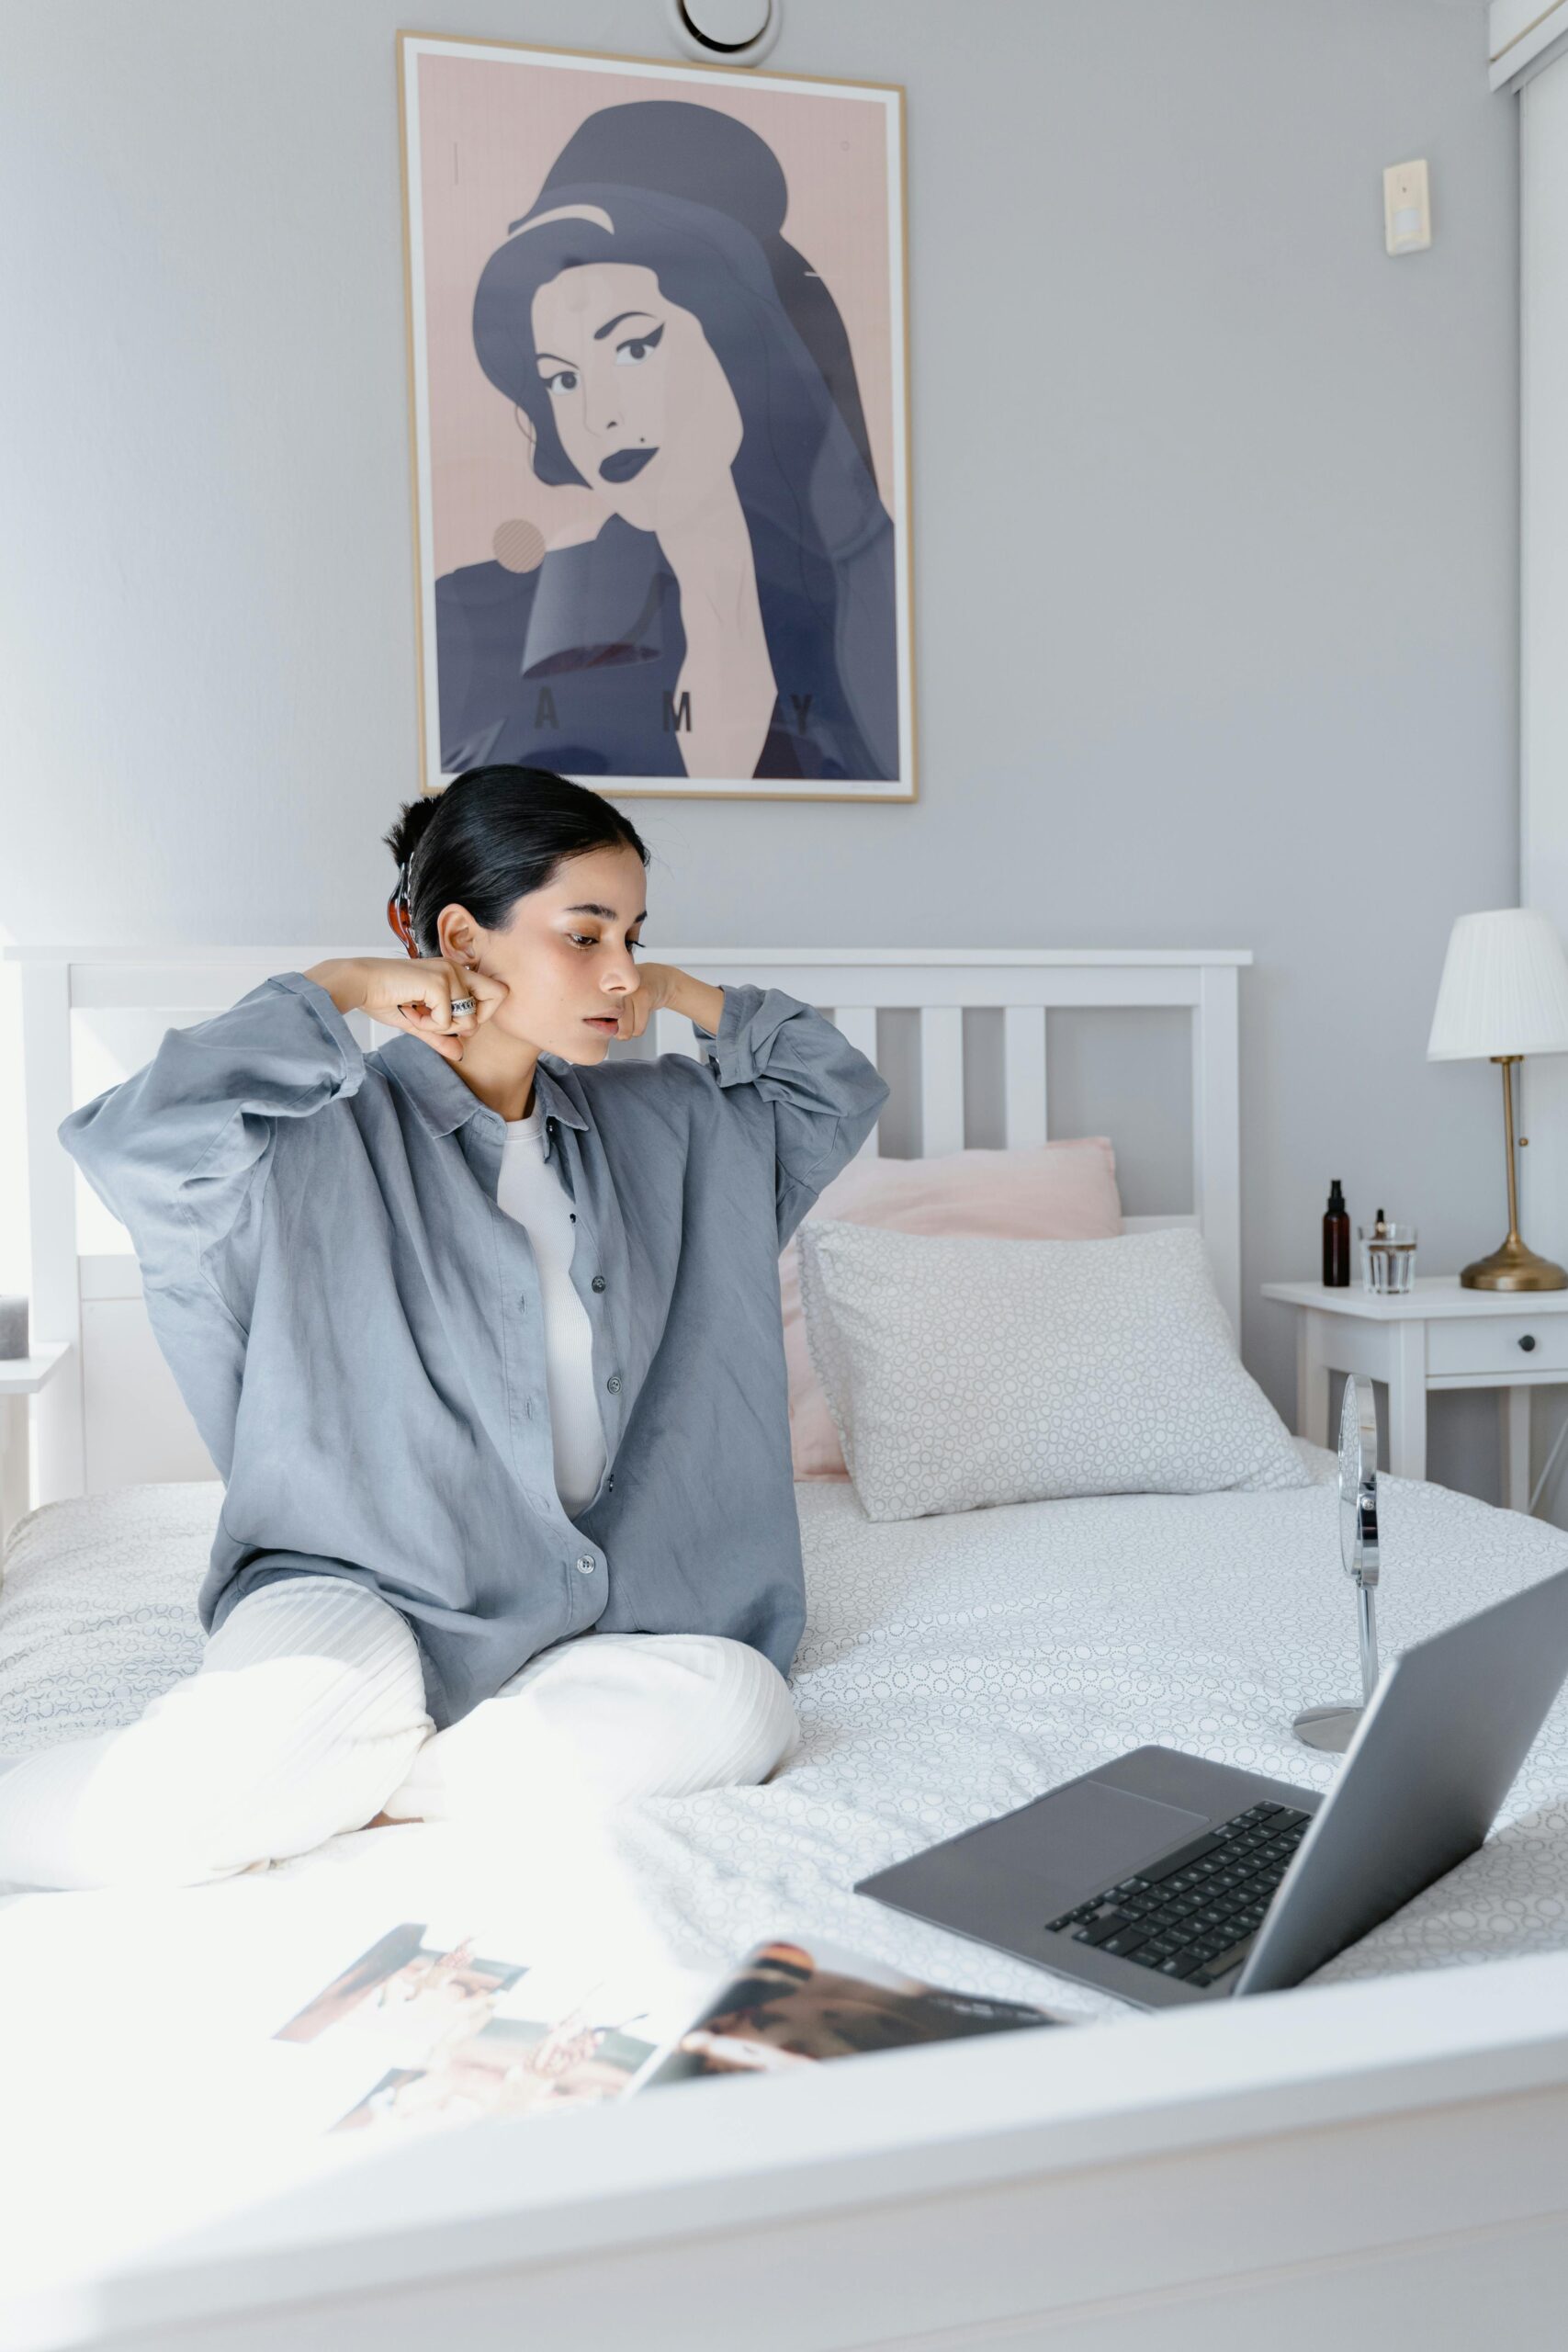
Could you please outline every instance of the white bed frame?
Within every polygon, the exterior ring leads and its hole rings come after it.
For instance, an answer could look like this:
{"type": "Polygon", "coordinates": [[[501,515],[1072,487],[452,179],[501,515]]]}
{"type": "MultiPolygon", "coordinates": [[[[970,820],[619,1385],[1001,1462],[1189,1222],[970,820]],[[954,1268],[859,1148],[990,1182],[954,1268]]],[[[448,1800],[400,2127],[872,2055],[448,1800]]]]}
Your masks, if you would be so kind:
{"type": "MultiPolygon", "coordinates": [[[[435,2135],[151,2253],[132,2270],[0,2319],[0,2346],[141,2346],[149,2352],[424,2352],[440,2340],[471,2352],[1169,2352],[1454,2347],[1506,2335],[1554,2346],[1568,2330],[1568,1955],[1303,1991],[1093,2028],[888,2052],[783,2078],[683,2086],[645,2102],[435,2135]]],[[[1008,1141],[1040,1141],[1046,1128],[1045,1012],[1053,1006],[1190,1007],[1195,1156],[1190,1210],[1142,1222],[1199,1224],[1233,1319],[1239,1305],[1236,989],[1246,954],[678,952],[671,959],[713,981],[756,977],[822,1005],[873,1056],[878,1008],[919,1008],[923,1150],[963,1144],[963,1010],[1004,1008],[1008,1141]]],[[[141,1313],[135,1287],[77,1251],[73,1191],[53,1132],[71,1103],[72,1009],[130,1006],[200,1018],[266,975],[339,950],[22,950],[37,1329],[56,1367],[36,1398],[39,1497],[90,1490],[97,1413],[135,1408],[123,1385],[137,1349],[96,1317],[105,1305],[141,1313]]],[[[660,1049],[693,1044],[689,1024],[660,1023],[660,1049]]]]}

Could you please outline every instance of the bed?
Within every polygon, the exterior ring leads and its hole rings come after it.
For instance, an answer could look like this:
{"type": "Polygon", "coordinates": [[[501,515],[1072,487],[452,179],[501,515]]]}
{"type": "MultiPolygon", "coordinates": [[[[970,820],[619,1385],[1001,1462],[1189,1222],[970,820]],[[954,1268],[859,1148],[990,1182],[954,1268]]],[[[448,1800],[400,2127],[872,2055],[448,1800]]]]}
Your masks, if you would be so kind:
{"type": "MultiPolygon", "coordinates": [[[[1354,1688],[1354,1645],[1329,1457],[1303,1445],[1314,1483],[1287,1493],[1042,1502],[874,1524],[841,1480],[797,1486],[810,1613],[794,1676],[803,1743],[772,1784],[623,1807],[588,1865],[491,1851],[423,1825],[359,1831],[287,1866],[173,1895],[15,1896],[0,1909],[7,2281],[0,2343],[403,2347],[442,2331],[469,2345],[815,2347],[1228,2345],[1457,2342],[1500,2324],[1552,2338],[1561,2307],[1568,2122],[1568,1708],[1558,1702],[1485,1849],[1294,1993],[1146,2019],[1090,1991],[852,1895],[852,1880],[1146,1738],[1325,1786],[1337,1765],[1292,1740],[1293,1713],[1354,1688]],[[812,1930],[919,1976],[1044,2005],[1088,2029],[889,2052],[780,2079],[691,2086],[553,2120],[483,2123],[348,2164],[290,2110],[257,2055],[275,2024],[380,1921],[481,1905],[555,1926],[592,1894],[593,1926],[656,1966],[702,1975],[767,1934],[812,1930]]],[[[1238,1305],[1235,956],[818,956],[747,957],[893,1059],[897,1012],[917,1009],[910,1139],[927,1152],[980,1139],[964,1067],[985,1024],[1004,1101],[997,1141],[1043,1137],[1055,1009],[1181,1011],[1190,1121],[1159,1221],[1197,1225],[1233,1317],[1238,1305]]],[[[40,1223],[55,1286],[35,1285],[37,1329],[66,1354],[35,1403],[38,1508],[15,1534],[12,1591],[120,1609],[130,1629],[121,1683],[161,1670],[204,1560],[219,1495],[147,1389],[131,1266],[103,1272],[57,1197],[40,1223]],[[144,1476],[124,1478],[117,1430],[140,1415],[144,1476]]],[[[1383,1637],[1389,1650],[1564,1564],[1558,1532],[1421,1482],[1384,1481],[1383,1637]]],[[[227,960],[28,955],[28,1083],[35,1176],[53,1165],[38,1104],[69,1106],[72,1009],[191,1019],[322,950],[249,950],[227,960]]],[[[673,959],[712,979],[741,975],[739,958],[683,950],[673,959]]]]}

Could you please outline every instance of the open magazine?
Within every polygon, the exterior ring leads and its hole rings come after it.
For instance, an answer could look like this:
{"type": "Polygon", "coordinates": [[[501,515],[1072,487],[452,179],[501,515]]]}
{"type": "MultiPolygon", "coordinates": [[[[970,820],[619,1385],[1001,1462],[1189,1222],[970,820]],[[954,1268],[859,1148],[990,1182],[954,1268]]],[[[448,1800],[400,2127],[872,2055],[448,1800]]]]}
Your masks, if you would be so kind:
{"type": "Polygon", "coordinates": [[[355,2090],[331,2129],[387,2138],[480,2116],[563,2109],[703,2075],[779,2071],[868,2051],[1067,2022],[1036,2007],[966,1994],[908,1978],[809,1934],[761,1942],[716,1977],[673,1970],[660,1983],[619,1981],[608,1973],[585,1983],[581,1967],[528,1964],[498,1956],[477,1940],[408,1921],[390,1928],[276,2032],[276,2042],[317,2046],[333,2060],[333,2078],[355,2090]]]}

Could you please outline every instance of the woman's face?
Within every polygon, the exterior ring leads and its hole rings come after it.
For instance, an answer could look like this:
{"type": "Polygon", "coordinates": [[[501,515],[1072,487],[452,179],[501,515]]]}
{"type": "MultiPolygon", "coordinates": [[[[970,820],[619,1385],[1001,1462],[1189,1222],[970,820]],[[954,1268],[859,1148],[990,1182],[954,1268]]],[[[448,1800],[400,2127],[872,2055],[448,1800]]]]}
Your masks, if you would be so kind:
{"type": "Polygon", "coordinates": [[[651,268],[626,264],[599,264],[568,268],[536,292],[531,311],[536,363],[564,450],[578,471],[612,508],[635,527],[655,531],[700,506],[728,470],[740,446],[742,425],[735,396],[695,315],[665,300],[651,268]]]}
{"type": "Polygon", "coordinates": [[[594,1065],[607,1057],[609,1041],[617,1034],[619,1005],[639,987],[635,950],[646,913],[646,872],[637,852],[625,845],[593,851],[564,862],[548,886],[520,898],[505,930],[480,931],[460,906],[444,910],[437,927],[443,952],[461,964],[476,957],[480,970],[504,983],[508,995],[470,1043],[469,1055],[493,1032],[575,1063],[594,1065]]]}

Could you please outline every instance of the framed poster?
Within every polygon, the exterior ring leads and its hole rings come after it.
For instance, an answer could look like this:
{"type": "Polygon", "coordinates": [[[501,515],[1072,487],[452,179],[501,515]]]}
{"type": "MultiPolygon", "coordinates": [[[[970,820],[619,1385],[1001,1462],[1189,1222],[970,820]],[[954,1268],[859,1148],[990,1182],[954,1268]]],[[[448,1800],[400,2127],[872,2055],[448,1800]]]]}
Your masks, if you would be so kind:
{"type": "Polygon", "coordinates": [[[916,797],[911,654],[902,92],[897,89],[403,33],[400,48],[423,789],[491,761],[545,765],[612,795],[910,801],[916,797]]]}

